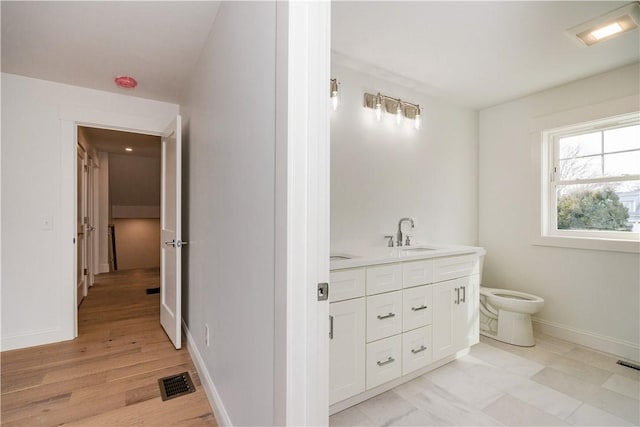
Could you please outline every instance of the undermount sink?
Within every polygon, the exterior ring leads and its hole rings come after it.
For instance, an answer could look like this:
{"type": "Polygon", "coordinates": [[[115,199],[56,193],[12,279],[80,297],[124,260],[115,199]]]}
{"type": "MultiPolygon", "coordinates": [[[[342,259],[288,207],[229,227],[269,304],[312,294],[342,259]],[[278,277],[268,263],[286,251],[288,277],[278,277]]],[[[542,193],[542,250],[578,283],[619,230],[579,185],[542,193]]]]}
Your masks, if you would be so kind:
{"type": "Polygon", "coordinates": [[[408,248],[402,249],[402,251],[407,252],[415,252],[415,253],[427,251],[431,251],[436,250],[436,248],[424,247],[417,247],[413,248],[408,248]]]}

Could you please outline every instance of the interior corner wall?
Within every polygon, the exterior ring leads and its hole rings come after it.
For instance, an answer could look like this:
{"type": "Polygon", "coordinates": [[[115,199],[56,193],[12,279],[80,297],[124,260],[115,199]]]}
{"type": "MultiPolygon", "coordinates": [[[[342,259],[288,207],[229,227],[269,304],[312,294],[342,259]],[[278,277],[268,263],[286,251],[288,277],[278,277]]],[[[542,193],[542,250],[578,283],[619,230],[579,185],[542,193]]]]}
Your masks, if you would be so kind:
{"type": "Polygon", "coordinates": [[[161,133],[178,113],[178,105],[2,73],[2,136],[2,230],[1,349],[6,350],[72,339],[75,334],[76,308],[74,304],[76,285],[73,281],[75,250],[75,195],[75,156],[74,133],[69,131],[74,121],[92,124],[108,121],[122,128],[161,133]]]}
{"type": "Polygon", "coordinates": [[[600,349],[614,353],[626,348],[637,358],[640,339],[640,260],[639,254],[554,247],[535,246],[530,241],[531,210],[535,208],[535,198],[541,196],[530,193],[535,177],[532,171],[531,144],[531,125],[535,118],[595,105],[607,101],[639,94],[640,66],[635,64],[571,83],[481,111],[479,121],[480,208],[479,213],[480,245],[486,248],[483,279],[484,286],[512,289],[539,295],[545,299],[544,309],[536,315],[539,325],[545,326],[548,331],[591,345],[604,342],[600,349]]]}
{"type": "Polygon", "coordinates": [[[348,251],[361,246],[382,246],[386,244],[385,235],[395,235],[400,217],[412,217],[416,222],[414,242],[477,245],[477,176],[477,112],[416,91],[366,73],[334,63],[331,76],[339,81],[340,105],[337,111],[331,111],[331,246],[333,251],[348,251]],[[422,125],[420,130],[413,129],[413,121],[407,120],[398,127],[392,114],[384,114],[380,122],[376,122],[374,110],[362,107],[364,92],[383,94],[419,104],[422,109],[422,125]]]}
{"type": "Polygon", "coordinates": [[[190,244],[183,249],[183,312],[191,337],[190,341],[203,365],[203,384],[209,376],[216,395],[228,418],[233,425],[274,425],[274,322],[275,166],[276,2],[222,2],[185,100],[180,106],[183,117],[183,237],[190,244]],[[205,345],[205,325],[209,327],[210,345],[205,345]]]}

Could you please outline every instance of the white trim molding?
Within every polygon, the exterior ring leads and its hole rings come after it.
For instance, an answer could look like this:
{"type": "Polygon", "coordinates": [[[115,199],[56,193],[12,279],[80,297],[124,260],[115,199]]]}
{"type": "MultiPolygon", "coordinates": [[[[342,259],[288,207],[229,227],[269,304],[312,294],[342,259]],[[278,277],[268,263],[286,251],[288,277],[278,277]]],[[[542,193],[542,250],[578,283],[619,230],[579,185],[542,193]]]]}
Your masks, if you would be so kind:
{"type": "Polygon", "coordinates": [[[554,322],[536,318],[533,318],[533,326],[535,331],[587,347],[637,362],[640,361],[640,346],[635,343],[618,339],[571,327],[554,322]]]}
{"type": "Polygon", "coordinates": [[[222,426],[233,426],[233,425],[217,390],[202,358],[196,346],[195,346],[193,338],[183,318],[182,320],[182,327],[186,336],[186,345],[195,367],[197,371],[209,402],[215,416],[217,425],[222,426]]]}

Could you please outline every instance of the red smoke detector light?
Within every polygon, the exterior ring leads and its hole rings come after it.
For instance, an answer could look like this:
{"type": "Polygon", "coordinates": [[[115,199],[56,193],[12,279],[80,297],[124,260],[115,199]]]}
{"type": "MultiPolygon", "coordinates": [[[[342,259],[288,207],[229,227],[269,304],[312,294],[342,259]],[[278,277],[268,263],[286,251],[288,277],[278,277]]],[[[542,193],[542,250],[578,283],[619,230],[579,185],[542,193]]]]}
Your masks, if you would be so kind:
{"type": "Polygon", "coordinates": [[[129,89],[135,88],[137,86],[137,82],[133,77],[127,76],[119,76],[115,78],[115,82],[117,86],[124,88],[129,89]]]}

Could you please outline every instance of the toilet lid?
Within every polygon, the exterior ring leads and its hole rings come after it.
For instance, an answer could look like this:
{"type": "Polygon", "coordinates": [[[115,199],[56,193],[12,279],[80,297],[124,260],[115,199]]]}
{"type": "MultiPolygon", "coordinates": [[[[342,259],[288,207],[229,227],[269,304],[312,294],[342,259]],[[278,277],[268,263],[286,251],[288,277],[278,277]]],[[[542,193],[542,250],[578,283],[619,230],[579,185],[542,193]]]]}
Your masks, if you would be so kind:
{"type": "Polygon", "coordinates": [[[494,295],[499,297],[520,300],[528,301],[532,299],[528,298],[527,298],[515,295],[502,293],[494,293],[494,295]]]}

